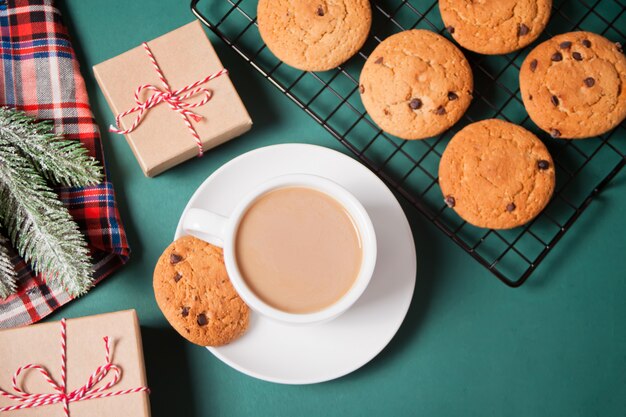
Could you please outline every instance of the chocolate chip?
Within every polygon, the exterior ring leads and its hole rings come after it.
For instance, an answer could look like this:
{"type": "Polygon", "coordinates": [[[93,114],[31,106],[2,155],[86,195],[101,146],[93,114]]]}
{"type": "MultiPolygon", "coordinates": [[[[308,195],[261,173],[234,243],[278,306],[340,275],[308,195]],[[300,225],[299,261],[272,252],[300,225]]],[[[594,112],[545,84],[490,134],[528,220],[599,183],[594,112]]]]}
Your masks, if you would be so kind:
{"type": "Polygon", "coordinates": [[[455,32],[455,28],[452,26],[447,26],[446,29],[450,34],[453,34],[455,32]]]}
{"type": "Polygon", "coordinates": [[[550,166],[550,165],[549,161],[545,160],[539,160],[537,163],[537,168],[540,170],[547,170],[550,166]]]}
{"type": "Polygon", "coordinates": [[[365,91],[365,89],[363,85],[362,84],[359,86],[359,90],[362,95],[365,91]]]}
{"type": "Polygon", "coordinates": [[[435,110],[435,114],[440,115],[442,115],[446,114],[446,109],[444,108],[446,107],[440,106],[435,110]]]}
{"type": "Polygon", "coordinates": [[[190,308],[185,306],[183,306],[181,310],[181,316],[183,317],[187,317],[189,314],[190,308]]]}
{"type": "Polygon", "coordinates": [[[197,324],[200,326],[204,326],[208,324],[208,320],[207,316],[203,313],[200,313],[197,317],[197,324]]]}
{"type": "Polygon", "coordinates": [[[618,52],[623,53],[623,48],[621,43],[619,42],[615,42],[616,48],[618,52]]]}
{"type": "Polygon", "coordinates": [[[509,203],[506,207],[506,211],[508,212],[512,212],[516,209],[516,205],[513,203],[509,203]]]}
{"type": "Polygon", "coordinates": [[[586,48],[590,48],[592,44],[591,43],[588,39],[584,39],[583,41],[582,39],[582,45],[586,47],[586,48]]]}
{"type": "Polygon", "coordinates": [[[179,254],[172,253],[170,256],[170,263],[172,264],[176,264],[183,260],[182,256],[178,255],[179,254]]]}
{"type": "Polygon", "coordinates": [[[379,57],[373,62],[376,64],[382,64],[383,62],[383,57],[379,57]]]}
{"type": "Polygon", "coordinates": [[[530,63],[529,65],[532,72],[536,72],[535,71],[537,67],[538,61],[535,59],[533,59],[530,63]]]}
{"type": "Polygon", "coordinates": [[[324,16],[324,10],[322,6],[318,6],[317,11],[317,15],[320,16],[324,16]]]}
{"type": "Polygon", "coordinates": [[[517,35],[519,36],[523,36],[528,34],[530,30],[524,23],[518,25],[518,30],[517,35]]]}
{"type": "Polygon", "coordinates": [[[414,110],[419,109],[421,108],[423,104],[421,100],[418,98],[413,98],[409,103],[409,107],[414,110]]]}
{"type": "Polygon", "coordinates": [[[554,138],[559,138],[561,136],[561,132],[557,129],[551,129],[550,131],[550,135],[554,138]]]}
{"type": "Polygon", "coordinates": [[[581,61],[583,59],[582,55],[578,52],[574,52],[573,51],[572,56],[576,61],[581,61]]]}
{"type": "Polygon", "coordinates": [[[173,278],[175,281],[176,282],[180,281],[180,278],[181,280],[183,276],[180,272],[176,272],[176,273],[173,278]]]}
{"type": "Polygon", "coordinates": [[[448,92],[447,96],[450,101],[456,100],[458,99],[458,95],[454,92],[448,92]]]}
{"type": "Polygon", "coordinates": [[[528,98],[531,102],[533,100],[533,96],[529,94],[528,98]]]}
{"type": "Polygon", "coordinates": [[[570,49],[572,45],[572,42],[570,41],[565,41],[561,43],[560,43],[559,47],[562,49],[570,49]]]}
{"type": "Polygon", "coordinates": [[[449,207],[452,208],[454,207],[456,202],[454,197],[450,195],[449,195],[444,198],[444,200],[445,204],[449,207]]]}
{"type": "Polygon", "coordinates": [[[551,102],[554,106],[558,106],[559,104],[559,100],[557,96],[553,95],[551,97],[551,102]]]}
{"type": "Polygon", "coordinates": [[[551,56],[551,60],[555,62],[562,61],[563,56],[562,55],[560,52],[556,52],[551,56]]]}
{"type": "Polygon", "coordinates": [[[589,77],[584,79],[584,84],[588,87],[593,87],[595,83],[595,79],[593,77],[589,77]]]}
{"type": "Polygon", "coordinates": [[[390,115],[390,112],[386,107],[383,111],[384,114],[386,115],[390,115]]]}

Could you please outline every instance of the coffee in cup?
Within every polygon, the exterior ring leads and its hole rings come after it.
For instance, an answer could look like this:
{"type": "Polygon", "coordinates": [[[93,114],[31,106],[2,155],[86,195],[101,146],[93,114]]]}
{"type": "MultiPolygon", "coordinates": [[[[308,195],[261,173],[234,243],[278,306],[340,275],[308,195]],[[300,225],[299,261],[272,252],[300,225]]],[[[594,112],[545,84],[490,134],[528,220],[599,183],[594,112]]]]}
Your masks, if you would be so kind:
{"type": "Polygon", "coordinates": [[[240,272],[247,286],[261,299],[272,307],[290,313],[301,314],[319,311],[335,303],[352,287],[359,273],[363,254],[359,232],[349,212],[334,198],[320,191],[306,187],[290,186],[270,191],[258,197],[248,208],[241,219],[235,238],[235,257],[240,272]]]}
{"type": "Polygon", "coordinates": [[[344,188],[332,181],[322,177],[306,174],[294,174],[277,177],[260,185],[243,197],[228,217],[199,208],[189,208],[183,219],[183,230],[224,249],[224,259],[231,282],[243,300],[255,311],[270,318],[293,324],[305,324],[330,320],[347,310],[363,293],[373,275],[377,252],[375,232],[367,212],[358,200],[344,188]]]}

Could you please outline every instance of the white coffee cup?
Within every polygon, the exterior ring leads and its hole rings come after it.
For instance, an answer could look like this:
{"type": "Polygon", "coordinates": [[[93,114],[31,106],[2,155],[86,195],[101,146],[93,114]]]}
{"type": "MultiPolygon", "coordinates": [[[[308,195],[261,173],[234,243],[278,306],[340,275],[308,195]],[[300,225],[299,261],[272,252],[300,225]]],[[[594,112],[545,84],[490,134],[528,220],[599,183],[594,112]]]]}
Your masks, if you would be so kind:
{"type": "Polygon", "coordinates": [[[248,306],[261,315],[283,322],[294,324],[307,324],[328,321],[340,315],[352,306],[362,294],[368,285],[375,268],[377,253],[376,237],[373,225],[364,207],[349,191],[331,180],[319,176],[307,174],[294,174],[276,177],[261,184],[239,201],[232,213],[228,217],[198,208],[190,208],[184,217],[182,227],[186,233],[195,235],[212,244],[223,248],[225,265],[233,286],[248,306]],[[240,221],[251,205],[261,196],[276,189],[293,186],[310,188],[326,194],[341,204],[353,219],[361,239],[362,251],[362,259],[359,272],[352,286],[338,301],[319,311],[299,314],[282,311],[261,300],[249,287],[240,272],[235,253],[235,241],[240,221]]]}

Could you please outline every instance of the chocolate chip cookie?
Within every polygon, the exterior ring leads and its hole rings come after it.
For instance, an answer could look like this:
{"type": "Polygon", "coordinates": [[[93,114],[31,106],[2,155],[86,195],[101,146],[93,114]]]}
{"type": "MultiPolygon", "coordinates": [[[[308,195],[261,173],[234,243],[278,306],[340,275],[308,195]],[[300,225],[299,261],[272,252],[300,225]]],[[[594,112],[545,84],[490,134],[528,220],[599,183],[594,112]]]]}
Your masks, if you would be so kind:
{"type": "Polygon", "coordinates": [[[439,182],[443,195],[444,202],[469,223],[479,227],[498,229],[509,229],[525,224],[537,216],[549,202],[555,186],[555,171],[552,159],[544,144],[534,134],[519,126],[499,119],[492,119],[477,122],[466,126],[451,139],[442,156],[439,168],[439,182]]]}
{"type": "Polygon", "coordinates": [[[172,243],[159,258],[154,272],[153,283],[156,300],[159,307],[168,321],[178,333],[193,343],[204,346],[217,346],[227,344],[244,333],[248,326],[249,309],[239,296],[232,285],[227,274],[223,259],[222,249],[190,236],[185,236],[172,243]]]}
{"type": "Polygon", "coordinates": [[[442,19],[448,31],[459,44],[467,49],[484,54],[503,54],[511,52],[526,46],[535,40],[545,28],[550,16],[552,0],[487,0],[479,1],[457,0],[439,0],[439,6],[442,19]]]}
{"type": "Polygon", "coordinates": [[[460,50],[442,36],[427,30],[409,30],[392,35],[377,46],[367,60],[360,76],[360,92],[365,109],[382,130],[404,139],[424,139],[441,133],[456,123],[466,111],[472,99],[473,83],[472,72],[468,62],[460,50]]]}
{"type": "Polygon", "coordinates": [[[257,18],[260,35],[268,47],[280,60],[293,67],[307,71],[323,71],[335,68],[349,59],[362,47],[368,35],[371,24],[371,8],[369,0],[260,0],[257,9],[257,18]]]}
{"type": "Polygon", "coordinates": [[[620,124],[626,118],[626,60],[621,45],[610,41],[602,36],[588,32],[572,32],[558,35],[539,45],[531,51],[521,66],[520,75],[520,88],[524,104],[531,119],[542,129],[556,138],[566,138],[575,139],[592,137],[605,133],[620,124]]]}

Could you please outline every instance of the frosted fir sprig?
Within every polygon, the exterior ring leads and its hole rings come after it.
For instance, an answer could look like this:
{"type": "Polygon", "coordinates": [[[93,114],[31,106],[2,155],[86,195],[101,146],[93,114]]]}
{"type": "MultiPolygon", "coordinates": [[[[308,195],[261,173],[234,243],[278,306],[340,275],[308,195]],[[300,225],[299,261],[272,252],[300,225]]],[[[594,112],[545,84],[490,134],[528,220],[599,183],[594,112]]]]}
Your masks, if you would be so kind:
{"type": "MultiPolygon", "coordinates": [[[[66,140],[53,132],[53,126],[48,122],[39,122],[19,111],[0,107],[0,221],[8,233],[8,239],[19,254],[32,268],[52,284],[63,286],[71,296],[83,295],[93,284],[93,271],[87,246],[84,237],[67,209],[46,181],[65,186],[84,186],[98,183],[102,177],[101,169],[80,142],[66,140]]],[[[4,297],[15,291],[15,270],[11,276],[5,264],[0,270],[4,277],[0,283],[0,297],[4,297]]]]}
{"type": "Polygon", "coordinates": [[[102,179],[102,171],[98,161],[88,155],[88,151],[80,142],[66,139],[55,133],[52,123],[48,121],[37,121],[23,112],[5,107],[0,107],[0,137],[15,147],[25,156],[30,159],[35,167],[47,180],[57,185],[79,187],[98,184],[102,179]]]}
{"type": "Polygon", "coordinates": [[[11,260],[9,241],[0,231],[0,298],[5,298],[16,291],[16,283],[17,275],[11,260]]]}

